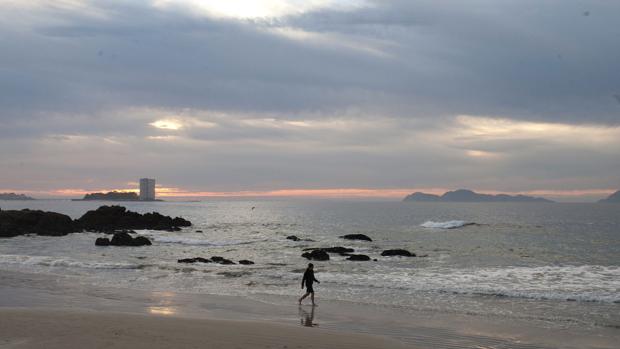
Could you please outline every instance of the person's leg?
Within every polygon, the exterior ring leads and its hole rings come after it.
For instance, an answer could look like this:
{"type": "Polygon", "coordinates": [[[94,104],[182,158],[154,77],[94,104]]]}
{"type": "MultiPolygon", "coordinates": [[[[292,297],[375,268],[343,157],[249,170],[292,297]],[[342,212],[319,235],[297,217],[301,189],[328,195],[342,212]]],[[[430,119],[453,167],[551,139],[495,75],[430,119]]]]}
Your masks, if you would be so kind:
{"type": "Polygon", "coordinates": [[[311,294],[310,292],[312,304],[313,306],[317,304],[315,304],[314,296],[314,292],[312,292],[311,294]]]}
{"type": "Polygon", "coordinates": [[[299,302],[300,305],[301,303],[310,293],[306,292],[308,293],[306,293],[300,298],[298,302],[299,302]]]}

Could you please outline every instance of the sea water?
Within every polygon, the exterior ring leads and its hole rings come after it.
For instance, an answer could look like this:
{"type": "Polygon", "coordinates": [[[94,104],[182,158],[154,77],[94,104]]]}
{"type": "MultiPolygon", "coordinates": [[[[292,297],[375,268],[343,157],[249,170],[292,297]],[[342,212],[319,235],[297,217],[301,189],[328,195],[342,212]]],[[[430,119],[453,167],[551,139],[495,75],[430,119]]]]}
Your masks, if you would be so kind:
{"type": "MultiPolygon", "coordinates": [[[[156,211],[166,215],[179,216],[191,220],[194,225],[177,232],[141,230],[137,232],[154,241],[149,247],[96,247],[94,241],[105,234],[77,233],[62,237],[22,236],[0,240],[0,270],[47,274],[96,286],[187,293],[235,295],[266,301],[300,295],[301,276],[308,261],[301,257],[302,248],[342,246],[354,248],[356,252],[368,255],[377,261],[354,262],[333,253],[327,262],[315,262],[316,277],[322,282],[315,287],[319,298],[383,305],[405,311],[427,311],[448,314],[472,314],[491,318],[495,317],[522,319],[553,327],[620,327],[620,204],[510,203],[424,203],[302,200],[214,200],[201,202],[125,202],[120,204],[140,213],[156,211]],[[179,258],[220,256],[234,260],[251,259],[255,265],[181,264],[179,258]],[[381,257],[381,251],[399,247],[416,253],[419,257],[381,257]],[[360,232],[371,237],[373,242],[343,240],[338,236],[360,232]],[[295,242],[285,238],[289,235],[312,240],[295,242]]],[[[33,208],[64,213],[76,218],[106,202],[77,202],[65,200],[0,201],[1,209],[33,208]]]]}

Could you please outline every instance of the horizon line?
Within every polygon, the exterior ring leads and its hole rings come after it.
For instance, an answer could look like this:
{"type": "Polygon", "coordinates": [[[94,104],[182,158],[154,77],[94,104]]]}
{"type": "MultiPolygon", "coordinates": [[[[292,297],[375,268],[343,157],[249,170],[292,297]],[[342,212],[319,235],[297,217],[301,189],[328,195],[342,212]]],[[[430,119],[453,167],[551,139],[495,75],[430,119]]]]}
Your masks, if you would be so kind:
{"type": "MultiPolygon", "coordinates": [[[[156,187],[157,197],[170,198],[224,198],[228,197],[233,198],[271,198],[285,197],[298,198],[380,198],[388,199],[403,198],[408,195],[417,192],[439,195],[456,189],[434,188],[391,188],[387,189],[377,188],[330,188],[310,189],[296,188],[265,190],[228,191],[193,191],[175,187],[156,187]]],[[[497,195],[501,194],[564,198],[573,198],[611,195],[618,189],[585,189],[563,190],[539,190],[515,191],[481,190],[469,189],[477,193],[497,195]]],[[[43,190],[39,191],[27,190],[0,189],[0,192],[12,192],[18,194],[37,195],[49,198],[57,197],[62,198],[73,198],[90,193],[115,191],[122,192],[140,192],[135,188],[115,189],[81,189],[67,188],[65,189],[43,190]]]]}

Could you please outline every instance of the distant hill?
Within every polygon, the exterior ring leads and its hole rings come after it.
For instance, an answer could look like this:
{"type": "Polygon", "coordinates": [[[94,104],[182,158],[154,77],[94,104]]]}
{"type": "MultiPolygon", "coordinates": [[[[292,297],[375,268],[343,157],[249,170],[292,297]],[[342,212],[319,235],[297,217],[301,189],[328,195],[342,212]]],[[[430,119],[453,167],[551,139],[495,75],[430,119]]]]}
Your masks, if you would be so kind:
{"type": "Polygon", "coordinates": [[[440,196],[418,192],[409,195],[402,201],[413,202],[554,202],[544,198],[519,195],[514,196],[505,194],[492,195],[488,194],[481,194],[465,189],[460,189],[453,191],[449,191],[440,196]]]}
{"type": "Polygon", "coordinates": [[[7,193],[0,193],[0,200],[35,200],[34,198],[27,196],[23,194],[7,193]]]}
{"type": "Polygon", "coordinates": [[[620,203],[620,190],[617,191],[606,198],[598,201],[601,203],[620,203]]]}
{"type": "Polygon", "coordinates": [[[96,200],[119,201],[139,201],[139,197],[136,193],[132,192],[125,192],[111,191],[113,192],[101,193],[91,193],[84,196],[82,200],[88,201],[89,200],[96,200]]]}

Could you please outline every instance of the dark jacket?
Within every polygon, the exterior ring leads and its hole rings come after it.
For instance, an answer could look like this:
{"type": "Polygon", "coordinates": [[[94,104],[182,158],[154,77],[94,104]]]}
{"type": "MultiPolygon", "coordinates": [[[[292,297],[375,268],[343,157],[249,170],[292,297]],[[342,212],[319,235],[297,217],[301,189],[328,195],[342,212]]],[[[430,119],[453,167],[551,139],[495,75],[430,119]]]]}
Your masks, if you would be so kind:
{"type": "Polygon", "coordinates": [[[314,273],[313,270],[309,269],[307,269],[304,274],[303,276],[302,283],[302,287],[304,287],[306,285],[311,287],[314,281],[321,283],[314,277],[314,273]]]}

